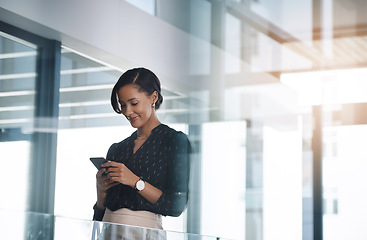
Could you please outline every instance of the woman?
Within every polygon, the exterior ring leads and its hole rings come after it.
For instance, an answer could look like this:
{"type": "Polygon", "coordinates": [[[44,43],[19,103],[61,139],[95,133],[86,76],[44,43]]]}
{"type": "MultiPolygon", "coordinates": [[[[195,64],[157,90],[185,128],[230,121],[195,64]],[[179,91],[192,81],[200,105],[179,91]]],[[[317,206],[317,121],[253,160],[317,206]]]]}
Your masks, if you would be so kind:
{"type": "Polygon", "coordinates": [[[125,72],[119,79],[112,90],[111,103],[116,113],[123,114],[133,127],[137,129],[131,136],[118,143],[112,144],[106,156],[107,161],[96,175],[97,183],[97,202],[94,207],[94,220],[131,225],[150,228],[162,229],[161,215],[180,216],[188,201],[189,161],[191,147],[186,135],[171,128],[161,123],[156,115],[156,111],[160,106],[163,100],[161,93],[160,81],[154,73],[144,68],[135,68],[125,72]]]}

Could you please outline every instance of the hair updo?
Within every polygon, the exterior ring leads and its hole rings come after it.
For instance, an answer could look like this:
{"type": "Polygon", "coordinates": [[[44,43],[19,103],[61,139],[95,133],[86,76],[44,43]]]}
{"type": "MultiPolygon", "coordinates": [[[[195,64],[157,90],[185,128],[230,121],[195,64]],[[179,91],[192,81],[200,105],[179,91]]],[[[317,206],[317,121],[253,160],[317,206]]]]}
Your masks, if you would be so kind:
{"type": "Polygon", "coordinates": [[[111,104],[113,108],[116,113],[121,114],[121,111],[118,100],[118,92],[120,88],[128,84],[134,84],[139,87],[139,91],[145,92],[148,96],[152,95],[155,90],[158,94],[158,99],[155,103],[155,110],[159,109],[160,106],[163,101],[163,97],[161,94],[161,85],[159,80],[157,76],[151,71],[145,68],[134,68],[129,70],[122,74],[115,85],[112,90],[111,97],[111,104]]]}

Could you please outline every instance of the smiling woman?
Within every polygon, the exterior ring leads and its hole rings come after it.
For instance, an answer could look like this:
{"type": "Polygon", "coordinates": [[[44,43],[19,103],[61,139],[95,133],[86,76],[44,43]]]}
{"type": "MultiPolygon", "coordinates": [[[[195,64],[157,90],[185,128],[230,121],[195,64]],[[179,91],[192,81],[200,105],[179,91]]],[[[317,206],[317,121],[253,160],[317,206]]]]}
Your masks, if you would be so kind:
{"type": "MultiPolygon", "coordinates": [[[[118,92],[118,96],[121,110],[121,113],[128,119],[132,126],[138,128],[148,121],[155,125],[159,124],[159,121],[153,109],[156,101],[157,101],[158,95],[157,91],[155,91],[149,96],[144,92],[140,90],[138,85],[134,84],[129,84],[120,88],[118,92]]],[[[143,137],[146,139],[147,136],[142,136],[143,133],[138,134],[139,138],[143,137]]]]}
{"type": "MultiPolygon", "coordinates": [[[[188,200],[188,191],[191,147],[187,137],[184,133],[175,130],[160,122],[155,112],[160,106],[163,100],[161,93],[160,81],[153,72],[144,68],[136,68],[127,71],[119,79],[112,90],[111,99],[111,105],[116,112],[125,116],[132,126],[137,129],[131,136],[122,141],[111,146],[106,157],[109,161],[97,172],[97,201],[94,207],[94,220],[139,226],[159,229],[163,229],[161,216],[179,216],[185,208],[188,200]]],[[[109,237],[111,229],[105,229],[103,233],[105,237],[109,237]]],[[[122,237],[127,235],[126,230],[117,230],[122,237]]]]}

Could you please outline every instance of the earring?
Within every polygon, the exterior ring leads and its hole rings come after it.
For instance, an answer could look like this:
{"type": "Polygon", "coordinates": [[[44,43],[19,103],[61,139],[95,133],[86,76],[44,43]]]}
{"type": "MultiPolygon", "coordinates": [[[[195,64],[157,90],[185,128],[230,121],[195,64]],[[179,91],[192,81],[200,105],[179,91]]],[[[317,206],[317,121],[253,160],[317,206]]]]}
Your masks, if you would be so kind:
{"type": "Polygon", "coordinates": [[[152,108],[156,107],[155,106],[154,102],[152,105],[152,108]]]}

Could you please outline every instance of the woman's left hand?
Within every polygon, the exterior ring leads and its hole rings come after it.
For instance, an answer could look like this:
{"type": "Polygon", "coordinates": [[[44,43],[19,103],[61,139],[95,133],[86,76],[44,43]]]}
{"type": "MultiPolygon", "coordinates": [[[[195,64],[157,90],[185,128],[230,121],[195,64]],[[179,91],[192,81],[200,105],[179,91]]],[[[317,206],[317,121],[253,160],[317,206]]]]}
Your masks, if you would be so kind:
{"type": "Polygon", "coordinates": [[[115,161],[110,161],[106,163],[105,162],[102,166],[106,168],[107,168],[106,173],[110,179],[110,180],[122,183],[122,184],[127,185],[133,188],[135,188],[136,183],[139,179],[139,177],[137,176],[129,169],[122,163],[114,162],[115,161]]]}

